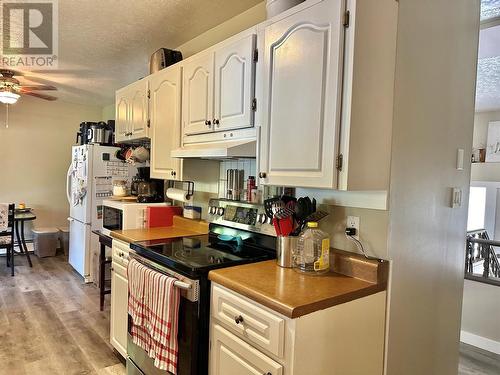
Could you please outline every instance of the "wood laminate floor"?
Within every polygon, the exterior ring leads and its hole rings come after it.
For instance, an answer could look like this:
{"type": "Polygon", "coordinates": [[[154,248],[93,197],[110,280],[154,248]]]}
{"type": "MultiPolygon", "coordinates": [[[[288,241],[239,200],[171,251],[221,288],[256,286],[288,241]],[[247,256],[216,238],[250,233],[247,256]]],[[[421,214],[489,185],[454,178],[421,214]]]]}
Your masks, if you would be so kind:
{"type": "MultiPolygon", "coordinates": [[[[25,257],[16,256],[16,276],[10,277],[10,270],[5,267],[5,257],[0,257],[0,375],[88,375],[125,374],[125,368],[109,343],[109,296],[106,297],[105,310],[100,313],[99,304],[98,289],[91,285],[84,284],[82,279],[73,271],[63,256],[40,259],[33,255],[33,269],[28,268],[25,257]]],[[[482,350],[465,344],[461,344],[459,375],[500,375],[500,356],[482,350]]]]}
{"type": "Polygon", "coordinates": [[[459,375],[500,375],[500,356],[490,352],[462,343],[460,345],[460,352],[459,375]]]}
{"type": "Polygon", "coordinates": [[[5,265],[5,257],[0,257],[0,375],[47,375],[94,374],[98,375],[111,374],[125,374],[125,368],[109,343],[109,296],[106,297],[105,311],[99,312],[99,293],[96,287],[84,284],[82,279],[73,271],[63,256],[40,259],[33,255],[33,268],[29,268],[24,257],[16,256],[15,277],[10,277],[10,271],[5,265]]]}

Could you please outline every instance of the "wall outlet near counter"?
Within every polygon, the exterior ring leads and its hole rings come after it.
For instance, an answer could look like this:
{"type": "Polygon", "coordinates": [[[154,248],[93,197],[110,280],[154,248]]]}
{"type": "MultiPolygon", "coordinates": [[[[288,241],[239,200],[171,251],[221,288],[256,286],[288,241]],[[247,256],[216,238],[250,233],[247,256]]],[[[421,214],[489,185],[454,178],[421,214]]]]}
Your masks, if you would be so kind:
{"type": "Polygon", "coordinates": [[[348,228],[354,228],[356,229],[356,233],[353,237],[359,240],[360,224],[360,218],[356,216],[349,216],[347,217],[346,226],[348,228]]]}

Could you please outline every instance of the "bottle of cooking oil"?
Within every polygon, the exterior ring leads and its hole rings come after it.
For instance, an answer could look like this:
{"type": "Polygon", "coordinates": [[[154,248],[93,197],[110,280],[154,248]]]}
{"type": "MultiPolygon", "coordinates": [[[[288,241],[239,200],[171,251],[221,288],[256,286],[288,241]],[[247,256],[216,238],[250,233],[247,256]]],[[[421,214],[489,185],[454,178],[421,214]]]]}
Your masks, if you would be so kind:
{"type": "Polygon", "coordinates": [[[317,222],[308,222],[306,228],[300,233],[297,244],[297,248],[294,257],[294,269],[299,272],[315,275],[326,273],[328,272],[330,267],[329,258],[330,240],[328,234],[320,230],[317,222]]]}

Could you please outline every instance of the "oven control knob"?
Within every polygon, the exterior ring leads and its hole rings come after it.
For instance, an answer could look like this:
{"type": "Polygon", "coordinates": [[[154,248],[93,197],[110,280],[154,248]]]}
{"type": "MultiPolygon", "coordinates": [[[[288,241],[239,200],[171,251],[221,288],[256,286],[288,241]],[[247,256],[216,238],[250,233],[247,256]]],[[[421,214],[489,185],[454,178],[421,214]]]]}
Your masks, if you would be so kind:
{"type": "Polygon", "coordinates": [[[264,214],[259,214],[257,217],[258,224],[259,223],[264,224],[266,222],[267,216],[264,214]]]}
{"type": "Polygon", "coordinates": [[[217,207],[213,206],[210,206],[209,209],[209,213],[211,214],[215,214],[217,210],[217,207]]]}
{"type": "Polygon", "coordinates": [[[217,210],[217,215],[222,216],[224,215],[224,209],[223,207],[219,207],[217,210]]]}
{"type": "Polygon", "coordinates": [[[272,224],[272,218],[271,217],[267,217],[266,220],[267,224],[272,224]]]}

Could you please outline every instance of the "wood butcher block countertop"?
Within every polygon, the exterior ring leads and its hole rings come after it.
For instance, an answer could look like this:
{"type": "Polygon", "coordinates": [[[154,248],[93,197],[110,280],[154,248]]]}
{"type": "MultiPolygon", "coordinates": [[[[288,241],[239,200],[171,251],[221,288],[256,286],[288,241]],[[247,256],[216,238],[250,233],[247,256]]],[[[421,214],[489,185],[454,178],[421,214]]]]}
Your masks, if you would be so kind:
{"type": "Polygon", "coordinates": [[[121,230],[111,232],[111,237],[130,243],[152,240],[201,235],[208,233],[208,222],[193,220],[178,216],[174,216],[173,221],[173,225],[169,227],[161,227],[137,229],[121,230]]]}
{"type": "Polygon", "coordinates": [[[335,262],[334,271],[322,276],[312,276],[300,274],[291,269],[278,267],[274,260],[249,264],[210,271],[209,276],[210,280],[249,298],[289,318],[296,318],[310,313],[374,294],[386,289],[388,272],[388,262],[381,262],[365,259],[354,254],[336,250],[332,250],[332,262],[335,262]]]}

